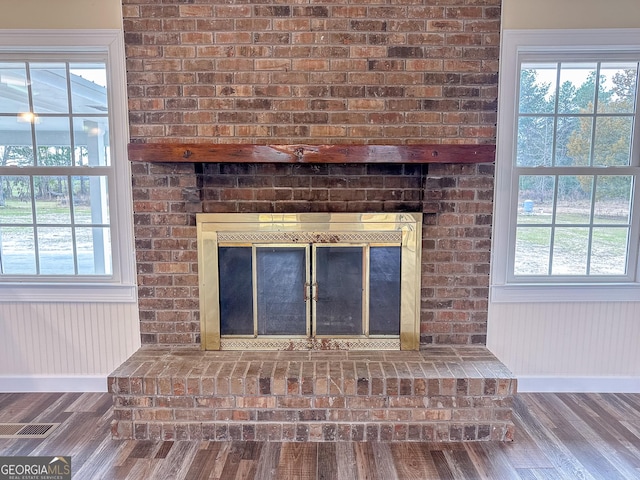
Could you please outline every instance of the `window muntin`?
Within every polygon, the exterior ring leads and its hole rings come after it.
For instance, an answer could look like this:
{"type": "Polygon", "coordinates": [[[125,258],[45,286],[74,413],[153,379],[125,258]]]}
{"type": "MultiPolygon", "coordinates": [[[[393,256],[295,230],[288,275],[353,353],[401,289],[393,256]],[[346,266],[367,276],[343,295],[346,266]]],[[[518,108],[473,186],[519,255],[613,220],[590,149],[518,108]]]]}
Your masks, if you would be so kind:
{"type": "Polygon", "coordinates": [[[632,232],[637,232],[637,220],[633,220],[633,194],[638,180],[637,157],[634,153],[634,126],[637,120],[638,61],[551,62],[537,61],[524,61],[520,64],[513,173],[514,190],[517,194],[512,233],[512,251],[508,278],[513,282],[604,281],[622,281],[634,278],[637,245],[632,241],[632,232]]]}
{"type": "Polygon", "coordinates": [[[110,162],[109,113],[107,98],[107,65],[103,60],[74,62],[73,61],[0,61],[0,274],[4,279],[21,278],[45,279],[90,277],[108,279],[113,275],[112,230],[109,209],[109,189],[115,175],[110,162]]]}

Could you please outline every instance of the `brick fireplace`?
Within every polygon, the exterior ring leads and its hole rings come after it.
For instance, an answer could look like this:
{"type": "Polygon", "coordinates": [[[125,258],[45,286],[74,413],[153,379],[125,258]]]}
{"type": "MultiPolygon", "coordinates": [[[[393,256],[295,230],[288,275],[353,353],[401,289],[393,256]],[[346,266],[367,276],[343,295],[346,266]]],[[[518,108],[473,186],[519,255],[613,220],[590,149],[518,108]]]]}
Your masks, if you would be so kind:
{"type": "Polygon", "coordinates": [[[199,308],[195,213],[200,212],[214,213],[231,212],[389,212],[418,211],[424,213],[420,336],[422,345],[436,344],[485,345],[491,224],[493,164],[364,165],[194,164],[142,163],[134,162],[133,167],[136,242],[142,339],[144,344],[199,344],[199,308]]]}
{"type": "MultiPolygon", "coordinates": [[[[383,1],[293,2],[153,1],[123,0],[131,138],[132,144],[256,144],[487,145],[495,143],[500,0],[383,1]]],[[[195,344],[199,342],[195,214],[199,212],[424,212],[424,224],[421,344],[485,344],[490,241],[493,189],[493,163],[468,164],[400,163],[391,154],[383,164],[322,164],[218,163],[214,154],[204,163],[133,162],[133,186],[142,340],[144,344],[195,344]]],[[[459,162],[468,161],[461,152],[459,162]]]]}
{"type": "MultiPolygon", "coordinates": [[[[111,379],[121,428],[114,435],[142,438],[179,436],[173,426],[169,434],[148,426],[136,430],[133,405],[154,408],[159,400],[135,395],[183,395],[189,386],[143,386],[148,370],[135,377],[135,369],[159,361],[166,352],[195,354],[200,344],[196,218],[197,213],[412,212],[423,213],[419,349],[434,353],[442,351],[459,366],[468,361],[495,362],[499,375],[470,387],[469,379],[479,373],[478,364],[456,380],[455,374],[431,387],[435,399],[454,392],[449,383],[453,378],[469,410],[458,419],[482,415],[483,427],[474,426],[469,439],[504,438],[511,435],[504,410],[516,382],[485,349],[493,198],[493,183],[499,38],[500,0],[348,1],[316,2],[231,2],[212,0],[123,0],[130,121],[133,195],[142,343],[152,360],[143,352],[134,365],[123,366],[111,379]],[[412,151],[410,155],[384,153],[371,159],[352,154],[349,148],[389,145],[412,151]],[[260,156],[259,145],[291,147],[294,157],[260,156]],[[315,146],[345,147],[340,157],[304,154],[315,146]],[[489,435],[487,418],[501,417],[499,428],[489,435]],[[482,403],[501,412],[474,410],[482,403]],[[478,160],[475,149],[485,152],[478,160]]],[[[441,427],[437,439],[457,439],[460,423],[441,427]]],[[[203,387],[201,379],[186,404],[193,406],[203,387]]],[[[412,395],[430,395],[414,382],[408,387],[412,395]]],[[[255,400],[254,408],[270,408],[270,400],[255,400]]],[[[381,390],[386,406],[395,389],[381,390]]],[[[181,415],[162,411],[174,424],[181,415]]],[[[422,433],[413,440],[436,438],[422,433]]]]}

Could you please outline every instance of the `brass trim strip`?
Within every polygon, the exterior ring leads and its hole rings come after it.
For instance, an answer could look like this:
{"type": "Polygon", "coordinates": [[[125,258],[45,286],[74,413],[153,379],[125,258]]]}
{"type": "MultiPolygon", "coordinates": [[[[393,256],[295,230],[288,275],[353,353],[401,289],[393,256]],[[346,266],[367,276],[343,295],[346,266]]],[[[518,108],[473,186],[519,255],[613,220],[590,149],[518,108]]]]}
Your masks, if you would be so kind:
{"type": "Polygon", "coordinates": [[[257,245],[252,245],[252,284],[253,318],[253,324],[254,338],[258,338],[258,289],[257,266],[257,245]]]}
{"type": "Polygon", "coordinates": [[[220,320],[218,270],[218,257],[217,236],[216,232],[203,232],[203,224],[197,223],[198,260],[199,282],[199,301],[201,325],[201,349],[206,350],[218,350],[220,346],[220,320]]]}
{"type": "Polygon", "coordinates": [[[411,225],[403,225],[402,229],[403,235],[401,262],[401,303],[400,340],[401,350],[418,350],[420,339],[420,317],[421,285],[422,227],[421,214],[417,214],[416,222],[411,225]]]}
{"type": "Polygon", "coordinates": [[[363,245],[363,256],[362,260],[363,264],[363,280],[362,278],[363,286],[362,305],[363,319],[363,332],[368,338],[370,334],[369,328],[370,328],[370,286],[370,245],[363,245]]]}
{"type": "MultiPolygon", "coordinates": [[[[312,336],[311,333],[312,328],[314,328],[316,322],[312,323],[312,306],[316,303],[312,300],[313,296],[313,289],[311,267],[311,247],[308,243],[305,247],[305,282],[310,285],[310,291],[309,289],[310,298],[309,302],[305,302],[306,324],[306,334],[308,338],[312,336]]],[[[317,295],[316,298],[317,301],[317,295]]]]}
{"type": "Polygon", "coordinates": [[[402,233],[398,231],[391,232],[219,232],[218,237],[220,243],[241,243],[249,245],[253,243],[291,243],[295,244],[314,243],[328,243],[332,244],[337,243],[383,243],[400,244],[402,241],[402,233]]]}
{"type": "Polygon", "coordinates": [[[398,338],[392,339],[344,339],[310,338],[306,339],[294,338],[271,338],[243,339],[225,337],[221,339],[220,350],[258,350],[271,351],[294,350],[400,350],[400,341],[398,338]]]}
{"type": "Polygon", "coordinates": [[[311,325],[311,332],[310,337],[314,339],[317,335],[316,329],[317,325],[317,317],[318,319],[317,311],[318,295],[317,288],[318,290],[317,277],[317,255],[316,253],[317,247],[315,244],[311,246],[311,292],[311,316],[315,321],[311,325]]]}

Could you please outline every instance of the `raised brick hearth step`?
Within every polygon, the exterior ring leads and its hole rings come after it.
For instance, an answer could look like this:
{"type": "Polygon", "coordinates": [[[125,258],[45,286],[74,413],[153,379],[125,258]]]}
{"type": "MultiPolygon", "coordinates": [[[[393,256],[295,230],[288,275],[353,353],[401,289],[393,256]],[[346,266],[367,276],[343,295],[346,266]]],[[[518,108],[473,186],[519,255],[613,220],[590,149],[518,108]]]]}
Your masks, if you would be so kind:
{"type": "Polygon", "coordinates": [[[185,440],[190,439],[284,441],[451,441],[510,440],[514,437],[511,413],[512,398],[516,391],[516,378],[486,348],[477,346],[438,346],[419,351],[339,351],[271,352],[203,351],[192,348],[147,346],[141,349],[109,376],[109,389],[114,398],[113,438],[121,439],[185,440]]]}

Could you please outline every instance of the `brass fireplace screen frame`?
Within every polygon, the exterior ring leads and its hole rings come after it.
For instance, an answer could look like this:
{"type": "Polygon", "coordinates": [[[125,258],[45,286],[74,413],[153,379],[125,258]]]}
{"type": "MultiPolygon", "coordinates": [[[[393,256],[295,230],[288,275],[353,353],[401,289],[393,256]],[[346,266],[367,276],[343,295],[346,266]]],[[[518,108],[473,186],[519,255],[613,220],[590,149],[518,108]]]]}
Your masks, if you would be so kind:
{"type": "Polygon", "coordinates": [[[197,222],[201,347],[205,350],[301,350],[314,349],[387,350],[415,350],[419,349],[420,313],[422,213],[336,213],[264,214],[248,213],[244,214],[197,214],[197,222]],[[348,245],[393,245],[401,247],[400,310],[400,335],[345,336],[293,338],[286,336],[245,335],[221,336],[218,266],[218,246],[248,246],[257,245],[294,245],[301,246],[315,244],[348,245]]]}

